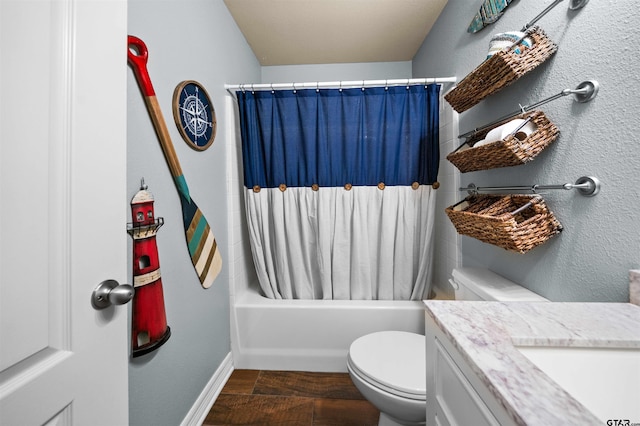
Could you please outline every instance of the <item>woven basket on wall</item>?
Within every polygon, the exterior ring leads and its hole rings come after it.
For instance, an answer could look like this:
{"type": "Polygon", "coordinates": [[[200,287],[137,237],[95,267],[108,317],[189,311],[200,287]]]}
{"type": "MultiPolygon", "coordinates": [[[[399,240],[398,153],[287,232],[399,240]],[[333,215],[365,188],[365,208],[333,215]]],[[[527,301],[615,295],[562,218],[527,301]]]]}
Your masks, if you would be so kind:
{"type": "Polygon", "coordinates": [[[522,254],[545,242],[562,231],[562,226],[547,207],[543,199],[537,195],[476,195],[468,197],[461,202],[449,207],[445,211],[459,233],[502,248],[522,254]]]}
{"type": "Polygon", "coordinates": [[[460,113],[474,106],[484,98],[510,84],[548,59],[551,55],[557,51],[557,46],[549,39],[541,28],[535,26],[527,30],[527,34],[532,40],[532,48],[527,48],[522,45],[519,46],[525,49],[523,53],[517,54],[514,49],[509,49],[498,52],[486,60],[467,76],[444,97],[455,110],[460,113]]]}
{"type": "Polygon", "coordinates": [[[545,115],[542,111],[531,111],[501,122],[490,128],[485,129],[475,134],[460,147],[445,157],[463,173],[467,172],[520,165],[531,161],[559,136],[559,130],[545,115]],[[513,133],[502,140],[472,148],[474,144],[484,138],[490,130],[516,118],[528,119],[536,125],[536,129],[523,140],[519,140],[513,133]]]}

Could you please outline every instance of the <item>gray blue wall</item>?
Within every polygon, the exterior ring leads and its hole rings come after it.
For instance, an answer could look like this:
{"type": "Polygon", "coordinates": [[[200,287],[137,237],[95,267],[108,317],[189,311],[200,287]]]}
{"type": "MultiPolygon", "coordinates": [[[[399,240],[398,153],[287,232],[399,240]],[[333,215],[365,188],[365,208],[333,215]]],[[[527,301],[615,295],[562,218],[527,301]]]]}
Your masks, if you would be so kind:
{"type": "MultiPolygon", "coordinates": [[[[514,254],[468,237],[462,237],[462,263],[466,266],[485,266],[555,301],[597,301],[620,302],[628,301],[628,269],[639,267],[640,259],[640,200],[638,196],[640,154],[636,134],[640,126],[638,90],[640,59],[636,52],[636,28],[640,13],[636,2],[594,1],[579,11],[568,11],[568,2],[561,3],[538,23],[560,47],[553,58],[509,87],[485,100],[459,116],[459,131],[464,132],[518,109],[519,104],[527,105],[577,85],[582,80],[595,79],[601,84],[599,96],[591,103],[579,104],[566,97],[541,107],[545,113],[561,130],[560,138],[531,163],[521,166],[462,174],[462,186],[472,182],[479,186],[546,184],[573,182],[581,175],[597,176],[603,183],[601,193],[593,198],[585,198],[572,191],[552,191],[543,196],[564,227],[564,232],[558,237],[524,255],[514,254]]],[[[518,29],[544,9],[552,0],[513,2],[499,21],[476,34],[467,34],[466,29],[481,1],[450,0],[413,61],[413,76],[457,76],[460,80],[479,65],[485,56],[491,36],[495,33],[518,29]]]]}
{"type": "MultiPolygon", "coordinates": [[[[256,59],[221,0],[173,0],[163,1],[129,0],[129,33],[144,40],[149,50],[148,70],[192,195],[212,227],[224,261],[222,271],[210,289],[202,289],[192,266],[186,247],[179,199],[133,74],[128,72],[128,194],[132,197],[138,189],[140,178],[144,177],[155,198],[156,215],[164,218],[166,224],[158,231],[158,244],[167,320],[173,334],[166,344],[152,353],[131,361],[129,374],[130,402],[130,425],[177,425],[181,422],[230,350],[229,299],[229,272],[226,159],[226,116],[224,83],[238,81],[259,81],[261,69],[256,59]],[[212,97],[219,125],[217,136],[212,146],[203,153],[190,149],[181,138],[173,121],[171,103],[173,91],[177,84],[186,79],[198,80],[212,97]]],[[[130,218],[129,200],[122,200],[130,218]]]]}

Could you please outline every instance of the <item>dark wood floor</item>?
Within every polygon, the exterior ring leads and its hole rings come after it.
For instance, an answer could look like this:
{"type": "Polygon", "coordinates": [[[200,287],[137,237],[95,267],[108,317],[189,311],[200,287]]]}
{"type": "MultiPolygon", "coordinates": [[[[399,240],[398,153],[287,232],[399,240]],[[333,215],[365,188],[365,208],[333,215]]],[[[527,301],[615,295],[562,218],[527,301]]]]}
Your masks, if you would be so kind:
{"type": "Polygon", "coordinates": [[[204,426],[239,425],[274,425],[317,426],[322,425],[345,426],[351,425],[372,426],[378,425],[379,411],[363,398],[350,379],[348,373],[322,373],[248,370],[235,370],[230,377],[204,421],[204,426]]]}

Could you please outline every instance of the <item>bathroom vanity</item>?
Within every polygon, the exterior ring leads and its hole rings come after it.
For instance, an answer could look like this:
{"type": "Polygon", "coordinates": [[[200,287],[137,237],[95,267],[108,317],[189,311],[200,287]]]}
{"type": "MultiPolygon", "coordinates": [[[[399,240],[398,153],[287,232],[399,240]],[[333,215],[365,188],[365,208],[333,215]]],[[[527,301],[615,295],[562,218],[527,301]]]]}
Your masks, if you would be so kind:
{"type": "Polygon", "coordinates": [[[539,425],[562,424],[601,425],[610,420],[623,420],[620,424],[640,422],[640,307],[632,304],[612,303],[494,302],[450,301],[424,301],[426,307],[427,425],[539,425]]]}

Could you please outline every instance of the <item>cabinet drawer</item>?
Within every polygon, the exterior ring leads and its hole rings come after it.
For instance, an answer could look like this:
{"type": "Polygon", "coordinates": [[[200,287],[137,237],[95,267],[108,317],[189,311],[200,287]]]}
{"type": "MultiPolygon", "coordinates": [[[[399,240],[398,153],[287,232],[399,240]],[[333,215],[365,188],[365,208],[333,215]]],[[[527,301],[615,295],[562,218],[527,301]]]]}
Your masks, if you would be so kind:
{"type": "Polygon", "coordinates": [[[436,423],[443,425],[470,425],[481,426],[486,425],[499,426],[499,423],[487,407],[446,350],[437,339],[434,339],[435,349],[435,389],[436,423]]]}

